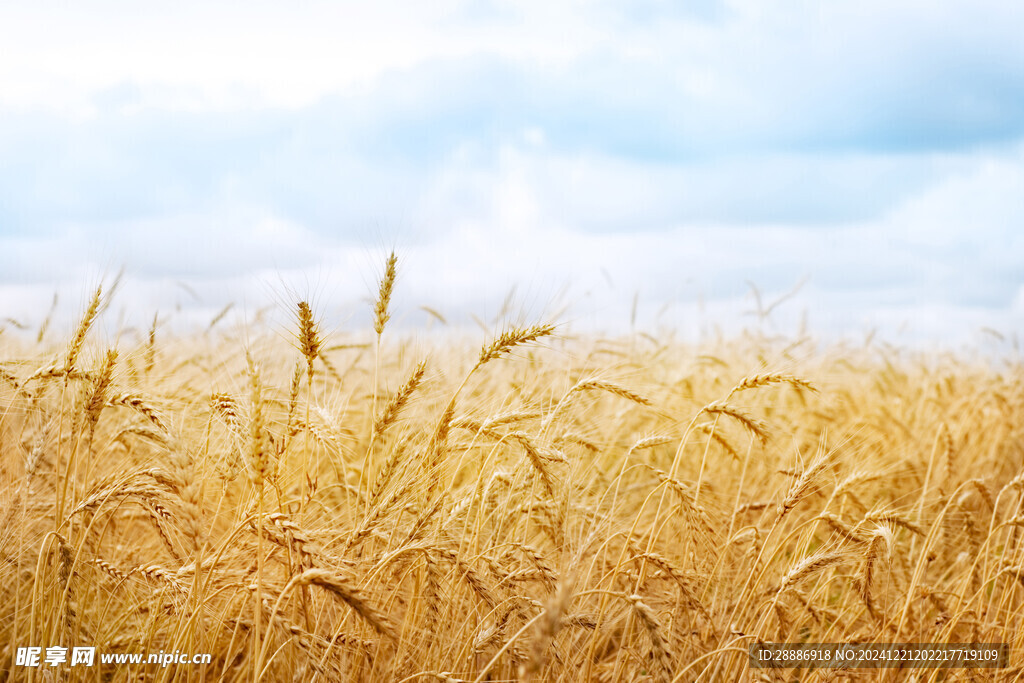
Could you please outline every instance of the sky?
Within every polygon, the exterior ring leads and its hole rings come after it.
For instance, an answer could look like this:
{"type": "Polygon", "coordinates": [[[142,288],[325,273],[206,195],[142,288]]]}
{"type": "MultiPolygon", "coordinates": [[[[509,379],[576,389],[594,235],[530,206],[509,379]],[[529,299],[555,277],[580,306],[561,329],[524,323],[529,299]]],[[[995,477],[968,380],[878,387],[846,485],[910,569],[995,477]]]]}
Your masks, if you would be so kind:
{"type": "Polygon", "coordinates": [[[0,2],[0,317],[38,326],[57,292],[59,312],[71,321],[97,281],[125,269],[114,309],[127,324],[144,325],[156,310],[198,325],[232,302],[231,317],[312,297],[338,329],[366,324],[365,308],[388,250],[399,253],[398,318],[409,326],[434,324],[420,306],[433,308],[452,321],[558,317],[572,327],[612,331],[676,329],[685,336],[752,326],[786,335],[805,327],[826,336],[862,337],[874,329],[889,337],[951,343],[1024,333],[1024,40],[1024,4],[1008,1],[887,2],[611,1],[263,2],[0,2]]]}

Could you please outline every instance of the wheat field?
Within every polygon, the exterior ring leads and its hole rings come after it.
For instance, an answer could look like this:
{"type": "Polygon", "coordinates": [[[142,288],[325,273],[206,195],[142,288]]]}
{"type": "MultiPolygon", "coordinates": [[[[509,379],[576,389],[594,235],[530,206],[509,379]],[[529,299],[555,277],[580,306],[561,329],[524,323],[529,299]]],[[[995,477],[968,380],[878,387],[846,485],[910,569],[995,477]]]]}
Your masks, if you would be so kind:
{"type": "Polygon", "coordinates": [[[388,326],[398,263],[389,258],[372,308],[373,330],[324,333],[322,313],[305,301],[290,302],[290,328],[223,327],[174,339],[152,328],[105,345],[95,328],[111,297],[100,287],[69,337],[0,335],[0,518],[0,681],[451,681],[1015,680],[1023,673],[1024,559],[1024,369],[1020,361],[912,351],[879,344],[821,346],[807,338],[776,339],[753,332],[696,346],[644,334],[609,339],[570,335],[555,321],[497,328],[489,335],[438,343],[388,326]],[[776,642],[1009,643],[1009,667],[998,669],[754,669],[748,664],[748,646],[776,642]],[[18,649],[94,646],[103,653],[207,653],[209,664],[18,665],[18,649]]]}

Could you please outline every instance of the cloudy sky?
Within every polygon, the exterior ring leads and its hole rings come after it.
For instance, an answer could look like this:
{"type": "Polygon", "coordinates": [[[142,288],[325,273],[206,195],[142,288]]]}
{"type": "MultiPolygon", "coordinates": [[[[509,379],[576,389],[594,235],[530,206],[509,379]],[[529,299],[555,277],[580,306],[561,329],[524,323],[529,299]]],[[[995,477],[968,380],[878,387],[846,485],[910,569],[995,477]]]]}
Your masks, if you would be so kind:
{"type": "Polygon", "coordinates": [[[401,256],[400,304],[408,324],[428,322],[419,305],[431,306],[455,320],[496,317],[513,285],[513,309],[530,317],[560,313],[580,328],[629,329],[635,299],[638,328],[758,325],[790,333],[801,319],[823,334],[862,335],[869,329],[920,339],[969,341],[985,325],[1008,336],[1024,330],[1024,8],[1015,1],[900,2],[604,1],[267,2],[0,2],[0,315],[37,325],[57,291],[70,318],[86,297],[85,287],[124,268],[127,283],[117,302],[128,321],[150,320],[154,309],[206,318],[233,300],[238,315],[301,295],[315,297],[339,326],[356,324],[387,249],[401,256]],[[760,320],[751,282],[766,305],[795,289],[793,295],[760,320]]]}

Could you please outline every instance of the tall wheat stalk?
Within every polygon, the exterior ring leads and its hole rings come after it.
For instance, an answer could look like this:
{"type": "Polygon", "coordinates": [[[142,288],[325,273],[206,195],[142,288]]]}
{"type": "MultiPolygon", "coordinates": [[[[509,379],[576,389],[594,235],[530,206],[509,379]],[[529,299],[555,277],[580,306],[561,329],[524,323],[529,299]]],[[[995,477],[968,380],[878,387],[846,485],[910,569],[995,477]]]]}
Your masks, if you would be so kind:
{"type": "MultiPolygon", "coordinates": [[[[58,435],[63,433],[64,405],[69,383],[75,371],[78,358],[82,350],[87,335],[100,311],[102,300],[102,284],[96,289],[68,347],[64,362],[60,406],[60,423],[58,427],[58,435]]],[[[67,462],[62,469],[61,450],[59,446],[55,460],[55,480],[60,491],[55,513],[55,521],[58,531],[63,517],[71,473],[74,467],[78,448],[78,440],[76,436],[67,462]]]]}
{"type": "MultiPolygon", "coordinates": [[[[392,250],[386,261],[384,272],[379,283],[378,291],[374,306],[374,330],[375,334],[374,355],[374,366],[371,405],[370,406],[368,443],[360,475],[359,489],[363,489],[364,481],[369,475],[369,466],[374,444],[379,431],[375,427],[377,423],[377,407],[379,387],[380,361],[381,341],[383,332],[387,323],[390,319],[390,305],[397,272],[397,258],[392,250]]],[[[369,498],[363,513],[368,513],[369,507],[369,498]]]]}

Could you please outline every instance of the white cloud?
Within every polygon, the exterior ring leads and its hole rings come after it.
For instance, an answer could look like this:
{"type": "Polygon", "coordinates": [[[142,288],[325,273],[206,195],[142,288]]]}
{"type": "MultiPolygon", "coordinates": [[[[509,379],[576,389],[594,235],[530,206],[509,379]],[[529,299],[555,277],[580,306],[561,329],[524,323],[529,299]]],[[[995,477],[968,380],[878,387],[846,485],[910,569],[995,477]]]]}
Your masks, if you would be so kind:
{"type": "MultiPolygon", "coordinates": [[[[249,2],[243,8],[233,3],[187,1],[169,5],[127,3],[114,0],[69,5],[50,1],[5,8],[0,38],[6,53],[16,58],[0,62],[0,82],[5,84],[0,102],[19,105],[81,105],[91,93],[127,82],[188,88],[203,95],[206,106],[306,105],[338,89],[370,82],[387,70],[408,68],[424,60],[468,57],[480,53],[503,55],[546,65],[565,63],[602,37],[573,10],[541,3],[526,8],[528,16],[511,24],[473,23],[458,20],[459,1],[412,4],[396,1],[371,3],[315,1],[286,5],[270,2],[249,2]]],[[[186,98],[175,104],[190,108],[197,103],[186,98]]]]}
{"type": "Polygon", "coordinates": [[[787,325],[802,305],[832,330],[910,316],[923,329],[963,321],[1019,319],[1024,175],[1024,82],[1015,66],[1024,58],[1018,5],[991,1],[768,5],[738,0],[681,7],[656,0],[640,3],[446,2],[429,4],[308,2],[286,7],[278,3],[178,3],[173,9],[111,0],[69,7],[49,1],[9,8],[0,27],[0,254],[6,304],[48,302],[50,286],[126,265],[142,291],[159,298],[158,284],[186,277],[206,282],[222,300],[249,291],[262,276],[330,279],[337,304],[366,291],[367,248],[404,234],[408,284],[418,300],[463,311],[497,307],[512,284],[528,282],[522,305],[542,310],[568,297],[585,320],[619,319],[638,290],[649,321],[668,303],[685,319],[701,298],[715,315],[738,315],[749,306],[746,279],[777,296],[806,274],[812,281],[786,308],[787,325]]]}

